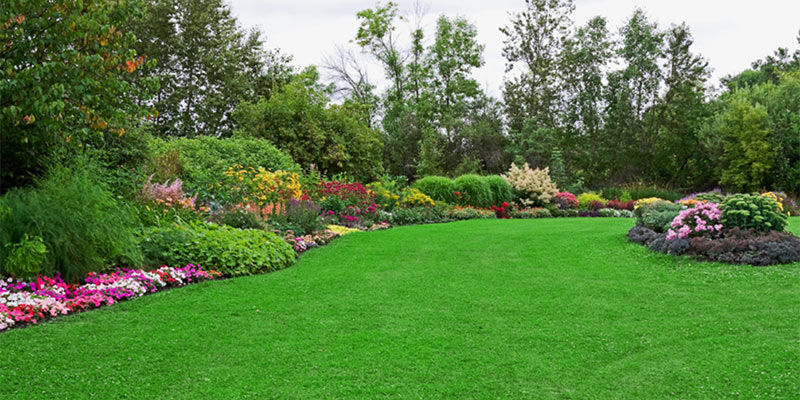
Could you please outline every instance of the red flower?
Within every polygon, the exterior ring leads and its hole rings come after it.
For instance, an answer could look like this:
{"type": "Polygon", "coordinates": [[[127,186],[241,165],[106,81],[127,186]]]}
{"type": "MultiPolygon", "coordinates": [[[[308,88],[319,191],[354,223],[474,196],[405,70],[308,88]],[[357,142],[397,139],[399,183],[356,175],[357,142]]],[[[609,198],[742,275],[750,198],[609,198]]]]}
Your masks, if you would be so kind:
{"type": "Polygon", "coordinates": [[[509,206],[510,205],[506,202],[503,202],[502,204],[503,208],[505,208],[509,206]]]}

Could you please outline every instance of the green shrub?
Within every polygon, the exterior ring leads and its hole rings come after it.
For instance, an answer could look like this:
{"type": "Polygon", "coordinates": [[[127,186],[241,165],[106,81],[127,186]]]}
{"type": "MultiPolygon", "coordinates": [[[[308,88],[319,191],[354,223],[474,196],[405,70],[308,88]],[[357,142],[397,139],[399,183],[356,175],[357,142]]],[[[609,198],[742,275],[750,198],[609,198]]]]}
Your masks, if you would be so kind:
{"type": "Polygon", "coordinates": [[[286,154],[266,140],[233,138],[221,139],[206,136],[195,138],[181,138],[169,140],[155,139],[150,143],[153,151],[154,169],[160,179],[169,179],[180,178],[188,192],[199,192],[201,198],[222,200],[224,193],[211,187],[219,181],[228,168],[238,164],[244,167],[263,168],[273,171],[280,170],[300,172],[300,167],[286,154]],[[168,176],[172,174],[181,174],[178,176],[168,176]],[[162,170],[155,170],[158,166],[162,170]]]}
{"type": "Polygon", "coordinates": [[[666,201],[659,200],[654,202],[642,205],[634,210],[634,216],[636,217],[637,225],[643,226],[660,233],[666,232],[674,218],[678,215],[682,207],[681,205],[666,201]]]}
{"type": "Polygon", "coordinates": [[[252,212],[242,208],[237,209],[231,209],[220,212],[213,216],[212,219],[215,223],[241,229],[256,229],[265,230],[268,228],[267,224],[262,217],[255,212],[252,212]]]}
{"type": "Polygon", "coordinates": [[[242,230],[226,226],[202,223],[195,223],[191,225],[179,225],[151,228],[146,231],[142,239],[142,247],[147,264],[151,266],[167,265],[172,266],[182,266],[190,263],[199,265],[206,269],[214,270],[227,277],[246,275],[277,270],[289,266],[295,258],[295,254],[291,246],[273,233],[261,230],[247,229],[242,230]]]}
{"type": "Polygon", "coordinates": [[[41,274],[43,265],[46,261],[47,249],[41,237],[37,236],[32,238],[25,234],[19,243],[6,243],[4,246],[7,254],[3,266],[6,272],[12,276],[29,278],[41,274]]]}
{"type": "Polygon", "coordinates": [[[780,231],[784,231],[789,219],[780,209],[778,203],[771,198],[756,194],[735,194],[724,199],[720,207],[723,213],[722,218],[723,225],[728,229],[736,227],[745,230],[752,229],[759,232],[780,231]]]}
{"type": "Polygon", "coordinates": [[[386,220],[393,225],[409,225],[427,223],[445,222],[449,221],[448,212],[449,207],[445,205],[437,205],[432,207],[428,206],[422,207],[398,208],[386,216],[386,220]]]}
{"type": "Polygon", "coordinates": [[[578,202],[578,208],[583,209],[588,209],[593,202],[599,202],[605,204],[607,203],[607,200],[598,194],[594,192],[586,192],[577,196],[576,199],[578,202]]]}
{"type": "Polygon", "coordinates": [[[490,188],[492,193],[493,205],[499,206],[504,202],[512,203],[515,197],[514,191],[510,183],[498,175],[490,175],[483,178],[490,188]]]}
{"type": "Polygon", "coordinates": [[[455,186],[453,180],[449,178],[438,176],[427,176],[416,181],[413,186],[436,201],[442,201],[448,203],[454,203],[456,199],[454,194],[455,190],[455,186]]]}
{"type": "Polygon", "coordinates": [[[491,189],[488,183],[481,176],[473,174],[463,175],[454,181],[454,190],[459,193],[459,198],[457,201],[459,204],[485,208],[493,206],[493,199],[491,189]]]}
{"type": "Polygon", "coordinates": [[[269,219],[269,225],[273,228],[283,231],[291,230],[294,234],[301,235],[311,234],[325,229],[321,216],[322,209],[312,201],[296,200],[291,200],[282,211],[282,212],[276,215],[271,215],[269,219]]]}
{"type": "Polygon", "coordinates": [[[142,259],[138,246],[136,234],[139,228],[130,206],[123,203],[118,203],[106,186],[91,177],[96,175],[95,168],[88,167],[72,170],[57,166],[44,178],[38,181],[35,188],[13,190],[0,199],[0,208],[4,210],[0,220],[0,274],[30,273],[27,277],[39,273],[51,276],[60,273],[65,280],[74,282],[84,278],[87,273],[101,271],[113,265],[138,266],[142,259]],[[33,257],[40,257],[41,253],[32,241],[41,236],[47,252],[37,269],[32,263],[21,269],[18,258],[23,252],[33,257]]]}

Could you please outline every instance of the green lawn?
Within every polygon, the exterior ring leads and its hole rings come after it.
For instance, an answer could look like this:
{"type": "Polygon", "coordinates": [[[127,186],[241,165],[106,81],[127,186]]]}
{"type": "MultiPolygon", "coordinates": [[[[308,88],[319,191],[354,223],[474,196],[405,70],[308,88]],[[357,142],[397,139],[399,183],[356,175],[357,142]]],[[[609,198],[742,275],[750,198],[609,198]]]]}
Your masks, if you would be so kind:
{"type": "MultiPolygon", "coordinates": [[[[703,263],[652,253],[625,240],[632,219],[477,220],[352,234],[302,256],[295,266],[276,273],[202,284],[161,293],[37,326],[0,333],[0,398],[267,398],[572,398],[576,399],[795,398],[800,392],[800,264],[772,267],[753,267],[703,263]]],[[[794,219],[792,229],[800,234],[800,220],[794,219]]]]}

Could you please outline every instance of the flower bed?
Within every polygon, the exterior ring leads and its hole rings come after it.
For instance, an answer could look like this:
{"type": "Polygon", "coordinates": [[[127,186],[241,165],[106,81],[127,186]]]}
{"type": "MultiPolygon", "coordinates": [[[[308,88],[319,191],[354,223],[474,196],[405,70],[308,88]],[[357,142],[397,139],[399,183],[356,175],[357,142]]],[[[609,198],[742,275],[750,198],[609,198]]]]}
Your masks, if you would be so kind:
{"type": "Polygon", "coordinates": [[[773,195],[741,194],[722,196],[715,193],[694,195],[690,198],[681,199],[679,205],[659,200],[639,204],[636,210],[637,223],[628,233],[628,238],[633,242],[646,246],[651,250],[674,255],[687,255],[700,260],[761,266],[766,265],[800,262],[800,238],[784,231],[786,224],[786,217],[780,198],[773,195]],[[712,202],[706,198],[722,201],[719,203],[712,202]]]}
{"type": "Polygon", "coordinates": [[[30,282],[16,281],[11,278],[0,280],[0,331],[29,324],[34,324],[49,318],[95,308],[166,289],[185,285],[219,277],[219,273],[204,270],[197,266],[190,264],[181,268],[163,267],[149,271],[129,269],[120,270],[107,274],[90,273],[82,285],[68,285],[58,276],[54,278],[40,277],[30,282]]]}

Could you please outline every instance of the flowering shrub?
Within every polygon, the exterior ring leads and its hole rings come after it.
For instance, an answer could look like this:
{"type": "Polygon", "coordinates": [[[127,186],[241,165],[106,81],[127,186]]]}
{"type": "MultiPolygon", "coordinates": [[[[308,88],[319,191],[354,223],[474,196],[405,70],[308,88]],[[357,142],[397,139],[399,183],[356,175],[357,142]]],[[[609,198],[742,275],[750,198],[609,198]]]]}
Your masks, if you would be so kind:
{"type": "Polygon", "coordinates": [[[399,206],[401,205],[405,207],[426,206],[431,206],[435,205],[434,200],[430,197],[416,188],[407,188],[401,192],[402,198],[395,204],[399,206]]]}
{"type": "Polygon", "coordinates": [[[634,210],[639,208],[640,207],[654,203],[659,202],[665,202],[666,200],[660,198],[654,197],[648,197],[650,198],[646,198],[640,199],[635,201],[634,206],[634,210]]]}
{"type": "Polygon", "coordinates": [[[566,192],[558,192],[553,199],[553,203],[558,206],[559,209],[568,209],[577,208],[579,204],[577,198],[572,193],[566,192]]]}
{"type": "Polygon", "coordinates": [[[373,192],[375,198],[374,202],[384,209],[390,211],[395,207],[401,196],[399,191],[393,182],[387,184],[383,182],[375,182],[367,185],[367,188],[373,192]]]}
{"type": "Polygon", "coordinates": [[[168,180],[161,184],[152,182],[153,175],[149,176],[140,193],[140,197],[145,200],[154,202],[169,208],[174,207],[189,209],[195,209],[197,194],[191,197],[187,197],[183,190],[183,182],[179,179],[175,179],[171,184],[168,180]]]}
{"type": "Polygon", "coordinates": [[[251,167],[245,168],[240,165],[235,165],[223,173],[227,180],[223,183],[228,187],[229,200],[247,203],[253,203],[263,207],[271,203],[285,203],[292,199],[298,200],[307,197],[302,190],[299,175],[295,172],[291,172],[279,170],[272,172],[261,167],[255,168],[251,167]]]}
{"type": "Polygon", "coordinates": [[[785,194],[781,193],[771,192],[764,192],[766,193],[762,193],[762,196],[769,198],[776,202],[781,212],[786,213],[789,215],[787,211],[784,207],[785,194]]]}
{"type": "Polygon", "coordinates": [[[295,252],[301,253],[309,249],[325,245],[340,235],[341,234],[328,229],[329,230],[319,231],[309,234],[298,236],[291,230],[284,232],[283,238],[285,242],[292,246],[295,252]]]}
{"type": "Polygon", "coordinates": [[[677,238],[682,239],[691,237],[706,236],[717,237],[721,232],[723,227],[722,220],[722,213],[717,203],[699,203],[696,207],[683,210],[674,218],[667,233],[666,240],[672,240],[677,238]]]}
{"type": "Polygon", "coordinates": [[[323,200],[328,197],[338,197],[343,201],[345,205],[360,205],[374,203],[375,197],[374,193],[370,190],[369,190],[360,183],[351,183],[340,181],[321,181],[319,184],[319,191],[321,196],[323,196],[323,200]]]}
{"type": "Polygon", "coordinates": [[[635,202],[631,200],[625,202],[617,200],[610,200],[606,205],[607,208],[618,210],[622,210],[633,211],[634,209],[635,202]]]}
{"type": "Polygon", "coordinates": [[[512,187],[524,196],[520,199],[522,204],[527,206],[534,205],[544,205],[550,203],[552,199],[558,192],[556,185],[551,179],[549,173],[549,168],[539,169],[540,168],[532,169],[526,162],[521,169],[512,163],[508,173],[501,176],[512,185],[512,187]]]}
{"type": "Polygon", "coordinates": [[[90,273],[82,285],[68,285],[58,275],[54,278],[40,277],[30,282],[16,281],[12,278],[0,279],[0,331],[16,326],[37,323],[48,318],[112,304],[119,301],[137,297],[169,287],[176,287],[214,278],[219,276],[217,272],[204,270],[197,266],[189,264],[181,268],[174,268],[165,266],[149,271],[129,269],[123,269],[107,274],[90,273]]]}
{"type": "Polygon", "coordinates": [[[492,206],[492,210],[494,211],[497,218],[500,219],[505,219],[509,218],[507,214],[506,210],[509,206],[508,202],[504,202],[500,207],[496,206],[492,206]]]}

